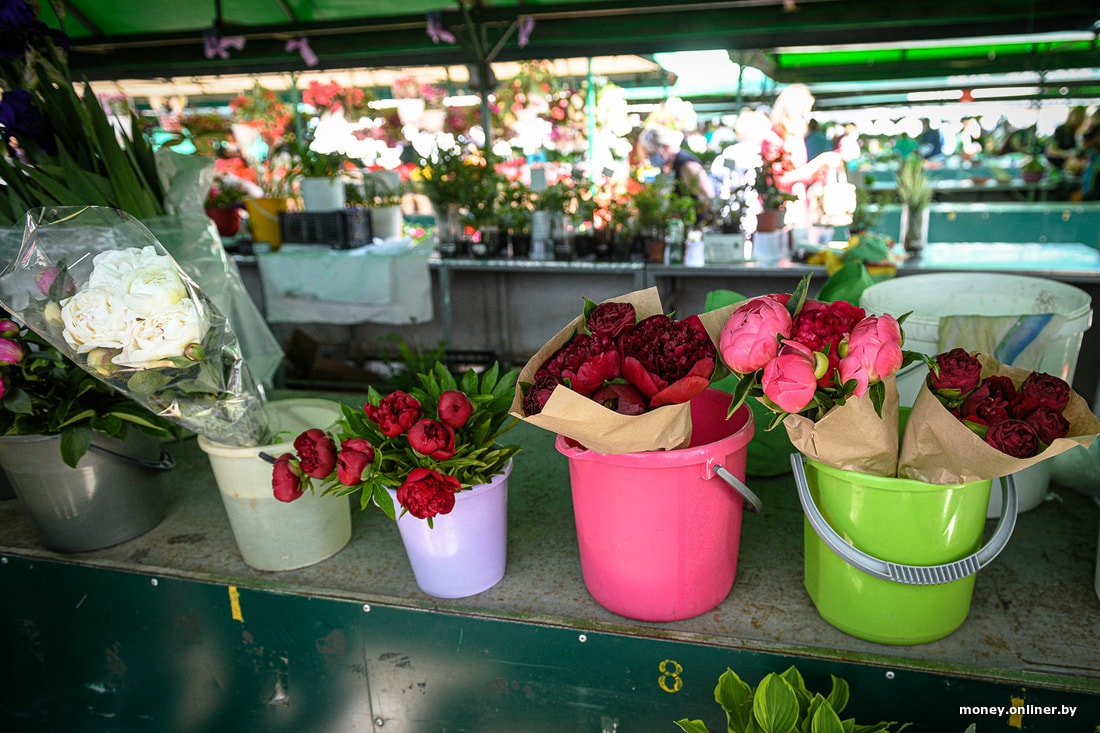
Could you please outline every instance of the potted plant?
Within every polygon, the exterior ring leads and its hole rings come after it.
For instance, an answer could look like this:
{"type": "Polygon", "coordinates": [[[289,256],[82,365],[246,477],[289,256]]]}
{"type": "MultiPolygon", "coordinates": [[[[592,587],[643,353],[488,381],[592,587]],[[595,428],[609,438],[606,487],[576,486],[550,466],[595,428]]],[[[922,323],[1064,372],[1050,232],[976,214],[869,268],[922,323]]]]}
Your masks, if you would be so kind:
{"type": "Polygon", "coordinates": [[[397,173],[393,171],[377,170],[365,172],[362,181],[363,196],[370,211],[373,236],[385,239],[398,237],[402,234],[404,218],[402,208],[402,199],[404,192],[404,187],[397,173]]]}
{"type": "MultiPolygon", "coordinates": [[[[494,161],[476,147],[455,144],[437,146],[429,155],[422,157],[414,178],[416,189],[430,200],[436,220],[436,235],[442,256],[451,256],[466,253],[470,244],[465,227],[471,224],[479,209],[487,205],[485,199],[476,198],[488,188],[484,185],[494,161]]],[[[490,200],[495,196],[495,186],[490,200]]]]}
{"type": "Polygon", "coordinates": [[[658,263],[663,262],[664,256],[666,226],[672,189],[672,182],[664,177],[659,177],[636,191],[631,199],[634,216],[636,237],[649,262],[658,263]]]}
{"type": "Polygon", "coordinates": [[[204,205],[206,215],[215,223],[220,236],[229,238],[236,235],[240,226],[240,212],[248,195],[238,180],[228,176],[215,176],[204,205]]]}
{"type": "Polygon", "coordinates": [[[1045,174],[1045,166],[1040,158],[1035,155],[1030,155],[1025,161],[1021,169],[1021,178],[1026,183],[1037,183],[1042,180],[1045,174]]]}
{"type": "Polygon", "coordinates": [[[931,201],[933,192],[923,171],[924,159],[918,152],[912,152],[902,161],[897,174],[897,195],[902,204],[901,241],[906,251],[913,253],[919,252],[927,239],[928,207],[931,201]]]}
{"type": "Polygon", "coordinates": [[[785,153],[781,151],[778,157],[764,161],[758,172],[754,186],[756,192],[760,199],[762,210],[757,215],[756,232],[774,232],[779,228],[782,211],[788,202],[798,199],[793,194],[780,190],[776,181],[776,175],[785,158],[785,153]]]}
{"type": "Polygon", "coordinates": [[[501,436],[516,423],[508,414],[515,389],[516,371],[501,372],[496,364],[480,375],[470,369],[459,380],[439,361],[431,370],[417,375],[418,385],[407,392],[398,390],[384,396],[371,386],[363,410],[343,406],[343,418],[328,432],[316,427],[301,433],[294,442],[295,452],[279,456],[272,471],[274,496],[288,502],[298,500],[310,485],[309,478],[320,479],[322,491],[343,496],[358,494],[361,508],[374,504],[397,523],[419,588],[428,594],[449,599],[484,592],[503,578],[506,546],[507,481],[518,446],[500,444],[501,436]]]}
{"type": "Polygon", "coordinates": [[[519,180],[514,180],[501,185],[500,198],[497,204],[498,219],[507,239],[512,256],[516,258],[526,258],[530,252],[532,215],[534,210],[534,198],[529,186],[519,180]]]}

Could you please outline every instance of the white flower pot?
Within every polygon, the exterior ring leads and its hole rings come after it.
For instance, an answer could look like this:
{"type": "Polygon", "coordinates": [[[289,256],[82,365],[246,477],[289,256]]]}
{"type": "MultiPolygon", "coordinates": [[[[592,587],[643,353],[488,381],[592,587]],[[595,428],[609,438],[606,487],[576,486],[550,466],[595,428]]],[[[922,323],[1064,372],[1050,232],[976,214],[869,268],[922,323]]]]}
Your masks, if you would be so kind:
{"type": "Polygon", "coordinates": [[[324,212],[340,210],[344,208],[346,199],[343,180],[339,177],[334,178],[320,177],[307,177],[300,180],[300,192],[304,209],[308,212],[324,212]]]}
{"type": "Polygon", "coordinates": [[[403,212],[400,206],[371,208],[371,214],[372,234],[374,238],[385,239],[397,238],[403,235],[403,212]]]}

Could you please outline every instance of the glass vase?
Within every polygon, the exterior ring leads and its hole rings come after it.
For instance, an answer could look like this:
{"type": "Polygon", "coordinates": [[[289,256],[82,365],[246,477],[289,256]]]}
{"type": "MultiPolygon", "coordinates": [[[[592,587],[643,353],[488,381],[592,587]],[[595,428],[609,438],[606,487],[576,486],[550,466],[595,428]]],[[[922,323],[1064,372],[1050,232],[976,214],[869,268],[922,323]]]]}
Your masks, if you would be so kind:
{"type": "Polygon", "coordinates": [[[922,250],[927,240],[930,213],[928,207],[914,207],[905,205],[901,208],[900,240],[906,252],[915,254],[922,250]]]}

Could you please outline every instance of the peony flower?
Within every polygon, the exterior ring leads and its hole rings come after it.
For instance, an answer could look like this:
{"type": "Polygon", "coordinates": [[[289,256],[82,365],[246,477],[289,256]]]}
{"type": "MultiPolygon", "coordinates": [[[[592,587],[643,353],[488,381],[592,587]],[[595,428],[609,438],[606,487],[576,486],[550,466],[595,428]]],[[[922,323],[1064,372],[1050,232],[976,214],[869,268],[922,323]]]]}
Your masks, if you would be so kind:
{"type": "Polygon", "coordinates": [[[62,334],[68,345],[80,353],[86,353],[97,347],[120,349],[126,344],[132,319],[130,313],[121,297],[106,289],[90,287],[82,290],[62,303],[61,316],[64,326],[62,334]]]}
{"type": "Polygon", "coordinates": [[[1022,383],[1019,390],[1021,394],[1035,398],[1042,408],[1055,412],[1061,412],[1068,403],[1071,391],[1069,384],[1057,377],[1048,374],[1033,372],[1022,383]]]}
{"type": "Polygon", "coordinates": [[[949,392],[954,396],[961,396],[967,394],[978,386],[980,381],[981,363],[964,349],[956,348],[945,353],[937,355],[935,359],[938,369],[930,370],[929,385],[932,390],[942,393],[949,392]]]}
{"type": "Polygon", "coordinates": [[[0,337],[5,337],[18,335],[20,331],[19,325],[10,319],[0,319],[0,337]]]}
{"type": "Polygon", "coordinates": [[[382,398],[377,406],[368,403],[363,406],[368,418],[377,424],[382,433],[388,437],[395,437],[407,431],[422,416],[422,407],[417,399],[405,392],[397,390],[382,398]]]}
{"type": "Polygon", "coordinates": [[[623,363],[623,377],[649,399],[651,407],[687,402],[708,387],[715,368],[717,353],[713,343],[697,315],[676,321],[663,314],[658,314],[642,320],[620,339],[623,363]]]}
{"type": "Polygon", "coordinates": [[[535,415],[540,413],[555,389],[561,383],[559,379],[549,374],[536,375],[534,382],[526,389],[523,399],[523,410],[526,415],[535,415]]]}
{"type": "Polygon", "coordinates": [[[903,356],[901,347],[902,337],[900,327],[895,319],[889,315],[867,317],[855,325],[848,336],[845,359],[853,359],[865,370],[870,381],[876,382],[896,372],[902,364],[903,356]]]}
{"type": "Polygon", "coordinates": [[[985,436],[985,442],[1010,456],[1017,458],[1029,458],[1036,455],[1040,450],[1039,438],[1034,428],[1026,422],[1018,420],[1009,419],[998,423],[990,427],[985,436]]]}
{"type": "Polygon", "coordinates": [[[761,382],[761,386],[766,397],[785,412],[798,413],[807,407],[813,399],[817,388],[817,375],[818,360],[808,346],[795,341],[787,340],[783,345],[777,357],[765,364],[761,382]]]}
{"type": "Polygon", "coordinates": [[[426,455],[435,460],[445,460],[453,456],[455,452],[455,436],[454,429],[444,423],[429,419],[421,419],[410,428],[408,434],[409,443],[413,450],[421,454],[426,455]]]}
{"type": "Polygon", "coordinates": [[[808,299],[792,323],[790,337],[814,351],[834,354],[838,352],[840,343],[866,316],[864,309],[844,301],[837,301],[828,303],[808,299]]]}
{"type": "Polygon", "coordinates": [[[447,514],[454,508],[455,494],[461,487],[459,481],[453,477],[422,467],[417,467],[412,470],[397,491],[398,502],[407,509],[410,514],[421,519],[428,519],[440,514],[447,514]]]}
{"type": "Polygon", "coordinates": [[[592,334],[604,336],[612,339],[616,339],[636,322],[637,318],[634,306],[629,303],[605,302],[596,306],[586,318],[586,326],[592,334]]]}
{"type": "Polygon", "coordinates": [[[719,343],[719,350],[726,365],[737,374],[748,374],[762,367],[778,354],[780,337],[787,338],[791,336],[792,321],[786,306],[777,299],[767,296],[761,296],[747,301],[734,310],[721,332],[719,343]]]}
{"type": "Polygon", "coordinates": [[[316,478],[325,478],[332,472],[336,465],[336,449],[333,441],[325,432],[317,428],[313,428],[301,433],[295,440],[293,444],[298,456],[300,468],[306,475],[316,478]]]}
{"type": "Polygon", "coordinates": [[[591,399],[601,404],[605,407],[615,412],[626,415],[638,415],[647,411],[647,400],[643,394],[630,384],[622,383],[613,383],[604,386],[591,395],[591,399]]]}
{"type": "Polygon", "coordinates": [[[114,363],[124,366],[144,368],[155,362],[167,359],[182,358],[190,344],[201,342],[210,327],[205,312],[191,298],[186,298],[147,318],[134,321],[120,354],[113,359],[114,363]]]}
{"type": "Polygon", "coordinates": [[[354,486],[362,481],[364,472],[372,463],[374,453],[373,448],[368,441],[360,438],[354,438],[344,441],[340,452],[337,457],[336,467],[337,473],[337,479],[343,486],[354,486]],[[365,444],[366,450],[359,449],[360,443],[365,444]],[[354,446],[348,444],[355,442],[354,446]]]}
{"type": "Polygon", "coordinates": [[[463,392],[456,390],[449,390],[441,393],[438,405],[438,410],[441,422],[455,429],[461,428],[469,418],[473,411],[473,405],[463,392]]]}
{"type": "Polygon", "coordinates": [[[536,378],[543,375],[550,375],[580,394],[588,396],[606,382],[622,377],[620,352],[614,341],[608,337],[599,335],[578,334],[552,355],[536,374],[536,378]]]}
{"type": "Polygon", "coordinates": [[[168,257],[161,257],[162,262],[140,266],[130,273],[129,277],[122,283],[125,292],[124,301],[128,309],[141,318],[152,317],[174,305],[188,296],[187,290],[168,257]]]}
{"type": "Polygon", "coordinates": [[[277,500],[288,503],[294,501],[303,495],[307,479],[298,466],[293,454],[284,452],[276,461],[273,467],[272,480],[273,494],[277,500]]]}
{"type": "Polygon", "coordinates": [[[1058,439],[1066,437],[1069,432],[1069,421],[1060,413],[1041,408],[1031,412],[1025,420],[1036,432],[1039,438],[1043,443],[1048,445],[1058,439]]]}

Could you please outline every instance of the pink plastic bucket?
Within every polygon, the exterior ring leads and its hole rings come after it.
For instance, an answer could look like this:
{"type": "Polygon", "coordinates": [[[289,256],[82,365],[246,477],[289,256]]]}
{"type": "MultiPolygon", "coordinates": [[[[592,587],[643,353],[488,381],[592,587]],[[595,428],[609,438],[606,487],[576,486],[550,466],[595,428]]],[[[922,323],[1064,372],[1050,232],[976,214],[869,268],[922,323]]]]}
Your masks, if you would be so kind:
{"type": "Polygon", "coordinates": [[[691,401],[692,439],[689,448],[607,455],[590,451],[558,436],[555,447],[568,458],[582,573],[588,590],[600,605],[621,616],[644,621],[674,621],[693,617],[719,606],[729,593],[735,579],[742,514],[747,498],[752,509],[759,509],[759,500],[744,485],[747,446],[755,431],[750,410],[744,405],[727,421],[731,394],[710,388],[691,401]]]}

